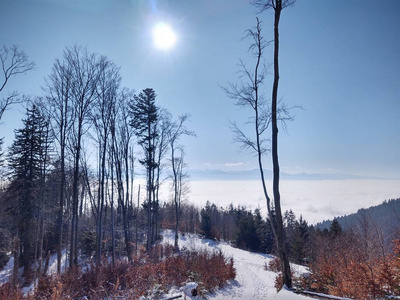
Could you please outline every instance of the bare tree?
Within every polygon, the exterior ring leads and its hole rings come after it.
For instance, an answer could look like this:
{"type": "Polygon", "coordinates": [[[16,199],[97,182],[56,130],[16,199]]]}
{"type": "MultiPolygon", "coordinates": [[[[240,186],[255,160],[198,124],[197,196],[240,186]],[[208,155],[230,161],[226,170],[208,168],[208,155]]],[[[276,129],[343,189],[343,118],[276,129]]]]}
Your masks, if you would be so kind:
{"type": "Polygon", "coordinates": [[[74,159],[74,168],[72,192],[72,212],[70,254],[70,267],[77,264],[78,224],[79,191],[80,171],[80,167],[83,137],[86,130],[86,126],[88,122],[93,102],[96,98],[96,94],[99,75],[99,60],[98,55],[89,53],[86,48],[75,46],[65,50],[64,55],[64,59],[71,68],[72,89],[71,92],[71,103],[74,110],[74,120],[72,127],[71,134],[69,138],[74,159]]]}
{"type": "Polygon", "coordinates": [[[195,136],[195,132],[187,130],[184,124],[190,116],[186,114],[179,117],[177,121],[172,123],[170,127],[169,134],[169,142],[171,153],[171,161],[172,175],[174,194],[175,218],[175,239],[174,246],[177,251],[178,247],[178,232],[180,220],[180,214],[181,200],[184,189],[183,184],[183,179],[188,176],[184,172],[184,152],[182,146],[177,145],[178,140],[184,135],[195,136]],[[176,154],[177,150],[180,151],[180,155],[178,157],[176,154]]]}
{"type": "MultiPolygon", "coordinates": [[[[274,203],[275,211],[273,211],[270,197],[266,186],[263,165],[263,157],[270,151],[269,146],[269,140],[267,136],[267,128],[272,124],[273,114],[269,107],[269,104],[261,90],[263,84],[267,73],[267,67],[263,60],[264,49],[270,44],[265,41],[261,33],[261,23],[257,17],[257,24],[255,28],[247,30],[245,37],[251,39],[251,44],[249,48],[250,53],[256,60],[254,69],[250,70],[243,61],[240,61],[240,70],[239,72],[240,84],[229,84],[229,86],[223,88],[228,97],[234,100],[236,106],[244,108],[250,108],[252,111],[252,115],[246,123],[253,126],[254,139],[235,123],[231,123],[231,128],[235,135],[235,140],[241,144],[241,150],[249,150],[256,154],[265,199],[266,199],[269,218],[274,235],[278,246],[279,256],[286,270],[290,275],[290,267],[287,257],[285,240],[280,205],[280,198],[274,192],[274,203]],[[279,211],[280,218],[276,217],[279,211]]],[[[289,108],[282,104],[275,112],[275,117],[283,122],[293,119],[289,114],[289,108]]],[[[285,284],[290,287],[292,282],[285,281],[285,284]]],[[[275,181],[278,177],[274,177],[274,183],[275,181]]]]}
{"type": "MultiPolygon", "coordinates": [[[[20,74],[23,74],[35,68],[35,63],[29,61],[28,57],[25,52],[19,49],[18,46],[14,45],[9,49],[5,44],[0,49],[0,61],[1,65],[0,78],[0,93],[2,93],[10,79],[10,78],[20,74]]],[[[4,113],[11,105],[24,102],[26,100],[20,97],[19,93],[17,91],[13,91],[4,96],[0,95],[0,123],[4,113]]],[[[3,151],[2,153],[3,138],[0,137],[0,166],[2,165],[2,161],[3,151]]]]}
{"type": "Polygon", "coordinates": [[[160,188],[162,183],[161,174],[165,166],[163,160],[167,152],[169,144],[169,135],[171,128],[172,124],[171,120],[173,116],[164,108],[158,108],[158,118],[156,126],[157,135],[155,137],[155,158],[156,164],[154,180],[153,201],[154,213],[152,223],[152,231],[153,241],[156,241],[158,238],[159,226],[158,228],[159,218],[159,194],[160,188]]]}
{"type": "Polygon", "coordinates": [[[278,121],[279,117],[277,97],[278,99],[279,71],[279,23],[282,9],[283,9],[294,4],[295,0],[253,0],[253,4],[260,9],[260,12],[270,9],[274,9],[274,77],[272,93],[271,117],[272,133],[272,152],[273,174],[273,191],[275,208],[277,225],[276,228],[276,236],[279,256],[281,260],[283,277],[283,284],[290,288],[292,287],[291,275],[289,262],[286,247],[285,235],[283,225],[280,198],[279,181],[280,172],[278,154],[278,121]]]}
{"type": "Polygon", "coordinates": [[[128,217],[129,185],[130,174],[129,169],[129,162],[130,158],[133,165],[133,157],[130,157],[130,152],[133,133],[133,128],[130,126],[128,100],[129,102],[133,96],[133,92],[123,88],[118,95],[118,102],[116,116],[116,122],[111,124],[111,133],[113,146],[112,150],[114,158],[117,186],[118,204],[121,208],[122,212],[122,218],[125,242],[125,247],[129,262],[132,261],[132,251],[129,228],[128,217]],[[124,185],[126,190],[124,193],[124,185]]]}
{"type": "Polygon", "coordinates": [[[231,123],[231,128],[235,135],[235,140],[241,144],[241,150],[250,150],[257,154],[258,163],[263,190],[267,203],[268,214],[271,220],[272,214],[270,200],[265,182],[263,163],[263,157],[269,150],[268,144],[269,139],[265,137],[266,131],[271,121],[271,115],[268,109],[268,103],[264,95],[260,92],[260,87],[263,83],[267,73],[267,69],[263,62],[263,54],[265,49],[268,44],[264,40],[261,34],[261,23],[257,17],[257,24],[255,28],[246,31],[245,38],[250,38],[252,42],[249,50],[256,59],[255,70],[249,70],[242,60],[240,62],[240,76],[241,80],[239,84],[229,84],[229,87],[223,87],[224,90],[228,97],[234,100],[236,106],[245,108],[248,107],[252,109],[253,114],[246,123],[254,126],[255,139],[247,134],[234,122],[231,123]]]}
{"type": "MultiPolygon", "coordinates": [[[[65,60],[56,59],[55,63],[53,64],[52,71],[46,80],[44,91],[46,93],[46,97],[42,99],[41,107],[50,117],[51,124],[53,135],[58,144],[57,150],[58,149],[60,164],[60,179],[59,196],[58,219],[57,223],[58,233],[57,258],[57,273],[60,274],[61,270],[61,261],[63,238],[63,220],[65,200],[66,171],[65,171],[67,143],[67,137],[71,129],[73,119],[72,96],[72,66],[65,60]]],[[[66,56],[67,52],[64,52],[64,56],[66,56]]]]}
{"type": "Polygon", "coordinates": [[[97,223],[96,230],[97,234],[96,249],[96,264],[100,266],[102,231],[102,217],[105,200],[105,186],[106,164],[109,142],[111,126],[115,117],[115,109],[117,98],[117,94],[121,78],[119,74],[119,69],[110,61],[105,57],[100,57],[99,70],[96,93],[97,103],[90,111],[91,121],[93,123],[96,134],[96,141],[98,145],[99,153],[99,181],[98,192],[97,211],[96,215],[97,223]]]}
{"type": "MultiPolygon", "coordinates": [[[[35,68],[35,62],[30,62],[28,57],[25,52],[19,49],[18,46],[14,45],[9,48],[4,45],[0,49],[1,76],[0,80],[0,93],[2,92],[9,81],[11,77],[21,74],[23,74],[35,68]]],[[[7,110],[10,105],[23,102],[17,91],[11,91],[8,95],[4,97],[0,97],[0,121],[1,121],[3,113],[7,110]]]]}

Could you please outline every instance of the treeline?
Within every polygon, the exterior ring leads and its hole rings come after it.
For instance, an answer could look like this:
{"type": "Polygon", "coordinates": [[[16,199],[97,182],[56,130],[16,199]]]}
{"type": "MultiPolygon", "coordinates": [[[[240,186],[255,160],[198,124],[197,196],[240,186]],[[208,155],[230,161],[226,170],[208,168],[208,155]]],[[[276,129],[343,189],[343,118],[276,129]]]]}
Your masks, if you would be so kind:
{"type": "MultiPolygon", "coordinates": [[[[62,57],[55,60],[51,72],[45,79],[42,95],[31,97],[29,101],[24,102],[27,108],[22,127],[15,130],[15,138],[9,149],[0,150],[1,175],[0,204],[0,264],[4,265],[11,252],[14,258],[13,285],[21,284],[18,269],[23,267],[24,285],[44,274],[48,266],[46,260],[53,251],[57,252],[57,272],[61,274],[63,249],[67,249],[67,268],[71,269],[77,266],[81,253],[93,256],[98,267],[103,256],[110,256],[113,265],[117,257],[124,256],[131,261],[143,244],[145,252],[149,252],[159,239],[162,220],[160,214],[161,200],[159,194],[160,187],[167,177],[171,184],[172,196],[162,202],[172,201],[174,208],[173,221],[177,229],[180,224],[181,201],[187,194],[184,148],[180,141],[182,135],[193,136],[194,132],[185,128],[190,115],[186,114],[174,118],[167,109],[156,104],[157,95],[153,89],[147,88],[138,93],[121,86],[121,78],[118,67],[108,57],[89,52],[84,46],[65,47],[62,57]],[[137,171],[145,173],[145,183],[140,186],[138,191],[133,189],[137,171]]],[[[12,76],[29,71],[32,67],[25,53],[16,47],[9,49],[4,46],[0,54],[5,80],[0,92],[12,76]]],[[[0,117],[13,104],[24,101],[15,91],[0,100],[0,117]]]]}
{"type": "MultiPolygon", "coordinates": [[[[276,254],[276,245],[270,221],[262,216],[260,209],[250,210],[242,206],[234,207],[232,204],[227,208],[218,207],[214,204],[207,202],[206,206],[200,210],[200,220],[199,229],[205,238],[229,241],[235,246],[245,250],[270,254],[276,254]]],[[[314,226],[310,226],[301,216],[298,220],[292,210],[285,212],[283,217],[285,233],[287,237],[287,241],[288,255],[292,262],[301,263],[307,263],[311,250],[311,234],[314,230],[314,226]]]]}

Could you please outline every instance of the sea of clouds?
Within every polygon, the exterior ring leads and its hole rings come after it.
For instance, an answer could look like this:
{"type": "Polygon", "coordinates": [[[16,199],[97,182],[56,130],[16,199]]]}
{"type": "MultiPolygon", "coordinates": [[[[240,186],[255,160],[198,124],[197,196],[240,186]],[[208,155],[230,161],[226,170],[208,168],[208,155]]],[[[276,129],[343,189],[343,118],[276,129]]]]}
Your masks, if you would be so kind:
{"type": "MultiPolygon", "coordinates": [[[[354,213],[359,209],[381,204],[385,200],[400,198],[400,180],[289,180],[285,181],[281,181],[281,203],[283,211],[292,209],[298,218],[301,214],[310,225],[328,219],[333,219],[334,217],[354,213]]],[[[212,181],[190,181],[190,193],[187,201],[200,207],[205,205],[208,200],[220,207],[228,207],[232,202],[234,206],[240,205],[252,209],[260,208],[264,213],[266,210],[266,203],[263,193],[260,181],[212,181]]],[[[267,183],[269,195],[272,199],[272,182],[267,183]]]]}

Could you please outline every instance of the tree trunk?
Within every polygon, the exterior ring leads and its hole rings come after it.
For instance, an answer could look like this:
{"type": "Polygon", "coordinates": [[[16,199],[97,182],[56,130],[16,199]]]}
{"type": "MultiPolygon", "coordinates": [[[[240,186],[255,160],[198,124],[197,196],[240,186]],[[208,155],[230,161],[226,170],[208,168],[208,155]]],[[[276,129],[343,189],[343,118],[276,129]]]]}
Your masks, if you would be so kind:
{"type": "Polygon", "coordinates": [[[63,210],[64,206],[65,186],[65,142],[62,142],[60,148],[61,146],[61,153],[60,170],[61,174],[60,183],[60,196],[58,212],[58,218],[57,222],[58,230],[58,234],[57,257],[57,274],[61,274],[61,261],[62,257],[63,225],[63,210]]]}
{"type": "Polygon", "coordinates": [[[179,240],[179,236],[178,232],[179,228],[179,215],[178,196],[178,184],[177,179],[178,181],[176,167],[174,161],[174,151],[172,151],[172,165],[174,180],[174,194],[175,214],[175,237],[174,246],[176,251],[180,250],[179,249],[178,240],[179,240]]]}
{"type": "Polygon", "coordinates": [[[77,144],[75,149],[74,158],[73,186],[72,205],[72,212],[71,233],[70,256],[70,268],[77,265],[77,245],[78,214],[78,210],[79,196],[78,192],[79,178],[79,165],[81,148],[82,128],[82,121],[79,119],[78,123],[77,144]]]}
{"type": "Polygon", "coordinates": [[[115,230],[114,211],[114,153],[112,153],[111,156],[111,163],[110,167],[111,171],[111,226],[112,244],[112,264],[114,267],[115,263],[115,230]]]}
{"type": "Polygon", "coordinates": [[[98,201],[97,224],[97,235],[96,256],[96,265],[100,267],[101,258],[102,242],[101,244],[102,238],[102,218],[104,206],[104,190],[105,178],[106,144],[106,139],[105,141],[104,139],[103,144],[100,148],[102,151],[100,155],[101,156],[100,175],[98,201]]]}
{"type": "Polygon", "coordinates": [[[140,193],[140,186],[139,184],[138,191],[137,205],[136,222],[136,242],[135,247],[136,245],[135,251],[137,257],[138,254],[138,234],[139,218],[139,209],[140,193]]]}
{"type": "Polygon", "coordinates": [[[276,214],[277,226],[277,235],[276,237],[278,245],[278,253],[281,260],[281,264],[283,276],[283,282],[288,288],[292,288],[291,274],[288,256],[287,257],[285,232],[284,232],[282,216],[280,200],[279,183],[279,175],[280,173],[278,155],[278,137],[277,114],[277,98],[279,78],[279,22],[282,6],[281,0],[277,0],[275,9],[274,30],[274,78],[272,94],[272,151],[273,173],[273,191],[276,214]]]}
{"type": "MultiPolygon", "coordinates": [[[[147,158],[148,156],[147,169],[147,206],[148,204],[147,211],[147,236],[146,251],[149,252],[152,244],[152,189],[152,173],[153,168],[152,163],[153,162],[152,157],[152,150],[151,139],[149,139],[148,143],[147,158]]],[[[150,138],[151,134],[151,124],[149,119],[148,121],[148,135],[150,138]]]]}
{"type": "Polygon", "coordinates": [[[20,242],[18,232],[17,235],[14,239],[13,244],[13,251],[14,263],[12,279],[12,285],[15,289],[17,287],[18,283],[18,278],[19,260],[19,254],[20,242]]]}
{"type": "Polygon", "coordinates": [[[123,227],[124,231],[125,245],[126,251],[128,258],[129,262],[132,262],[132,256],[129,237],[128,228],[128,224],[126,206],[125,206],[123,189],[122,172],[122,159],[118,154],[116,157],[116,175],[117,179],[118,195],[118,202],[121,207],[122,211],[123,227]]]}

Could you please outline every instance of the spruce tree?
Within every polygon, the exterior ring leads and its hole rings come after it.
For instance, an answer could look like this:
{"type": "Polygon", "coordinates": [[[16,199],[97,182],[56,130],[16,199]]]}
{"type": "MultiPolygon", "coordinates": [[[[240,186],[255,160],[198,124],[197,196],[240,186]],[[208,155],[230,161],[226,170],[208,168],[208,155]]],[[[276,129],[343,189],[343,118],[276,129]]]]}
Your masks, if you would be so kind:
{"type": "Polygon", "coordinates": [[[20,239],[21,251],[19,255],[21,266],[25,267],[26,272],[29,268],[34,258],[34,242],[35,216],[37,216],[38,204],[40,193],[40,186],[42,182],[43,167],[45,149],[48,145],[46,140],[48,127],[46,121],[34,104],[31,109],[27,108],[27,117],[23,121],[23,128],[15,130],[15,139],[9,150],[8,158],[10,170],[9,198],[11,203],[9,212],[14,218],[15,222],[16,235],[20,239]]]}
{"type": "Polygon", "coordinates": [[[203,234],[205,238],[209,239],[213,239],[214,237],[212,233],[212,210],[211,205],[209,201],[207,201],[205,208],[202,209],[200,215],[201,213],[201,220],[199,225],[200,229],[203,234]]]}
{"type": "Polygon", "coordinates": [[[144,159],[138,161],[146,168],[147,176],[147,202],[145,205],[147,212],[147,249],[148,251],[153,243],[154,243],[156,234],[155,231],[155,217],[158,208],[155,201],[155,171],[158,166],[155,159],[156,143],[156,139],[158,135],[157,129],[158,113],[158,109],[155,103],[156,95],[154,89],[148,88],[134,96],[134,102],[130,106],[132,118],[130,124],[133,128],[139,144],[141,145],[144,153],[144,159]]]}

